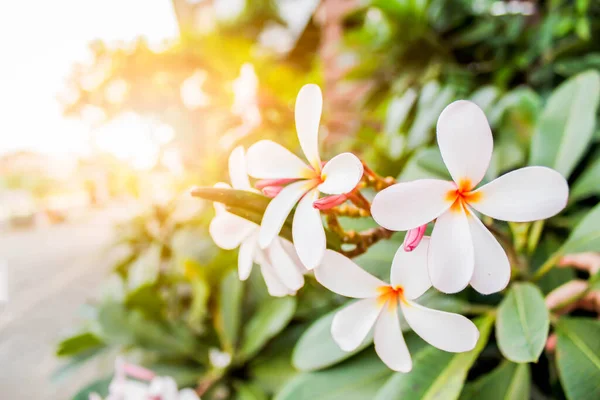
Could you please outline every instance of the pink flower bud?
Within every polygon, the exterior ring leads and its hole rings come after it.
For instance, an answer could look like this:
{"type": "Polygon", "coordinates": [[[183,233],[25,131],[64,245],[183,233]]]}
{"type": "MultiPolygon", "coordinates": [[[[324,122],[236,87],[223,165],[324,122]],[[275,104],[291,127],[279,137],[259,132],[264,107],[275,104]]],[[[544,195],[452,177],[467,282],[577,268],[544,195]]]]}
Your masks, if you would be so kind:
{"type": "Polygon", "coordinates": [[[280,179],[266,179],[260,180],[255,183],[255,187],[260,190],[261,190],[267,187],[274,186],[283,186],[293,182],[297,180],[298,179],[293,179],[284,178],[280,179]]]}
{"type": "Polygon", "coordinates": [[[418,246],[424,235],[426,230],[427,224],[426,224],[417,228],[409,230],[406,234],[404,240],[403,247],[406,252],[410,252],[414,250],[418,246]]]}
{"type": "Polygon", "coordinates": [[[127,376],[140,380],[145,381],[151,381],[155,377],[155,373],[143,367],[130,363],[124,362],[122,365],[123,370],[127,376]]]}
{"type": "Polygon", "coordinates": [[[267,186],[262,188],[262,193],[266,196],[272,198],[276,197],[283,189],[283,186],[267,186]]]}
{"type": "Polygon", "coordinates": [[[320,210],[327,210],[339,205],[343,203],[348,199],[347,194],[337,195],[327,196],[319,199],[313,202],[313,207],[320,210]]]}

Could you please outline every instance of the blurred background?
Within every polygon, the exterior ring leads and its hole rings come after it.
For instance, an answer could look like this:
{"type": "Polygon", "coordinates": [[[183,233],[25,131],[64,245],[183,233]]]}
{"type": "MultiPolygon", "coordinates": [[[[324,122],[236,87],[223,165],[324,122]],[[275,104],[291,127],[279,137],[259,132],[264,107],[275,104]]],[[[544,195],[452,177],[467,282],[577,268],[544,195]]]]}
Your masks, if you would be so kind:
{"type": "MultiPolygon", "coordinates": [[[[325,99],[321,136],[325,155],[341,149],[357,153],[382,175],[398,175],[401,180],[446,174],[434,144],[434,125],[442,109],[456,98],[470,98],[484,109],[495,132],[495,152],[490,174],[496,175],[524,164],[546,99],[562,81],[600,67],[600,3],[592,0],[505,1],[499,0],[59,0],[0,2],[0,274],[7,275],[8,300],[0,304],[0,396],[4,399],[67,399],[92,380],[110,376],[115,349],[131,349],[136,358],[189,384],[207,375],[209,349],[217,348],[231,353],[235,345],[217,315],[224,296],[234,296],[235,254],[217,250],[206,233],[212,206],[186,194],[191,185],[208,185],[227,180],[226,159],[233,148],[268,137],[296,150],[298,145],[293,124],[293,101],[301,85],[311,82],[321,85],[325,99]]],[[[250,379],[267,396],[275,392],[295,370],[271,347],[249,350],[230,380],[208,393],[206,398],[226,398],[242,390],[236,380],[250,379]]],[[[289,353],[304,325],[340,303],[312,283],[300,293],[292,327],[278,347],[289,353]]],[[[577,179],[588,165],[598,165],[600,132],[595,127],[567,175],[577,179]]],[[[597,202],[599,188],[588,183],[576,193],[584,210],[597,202]]],[[[566,108],[578,94],[582,104],[597,101],[597,93],[563,93],[566,108]]],[[[264,283],[251,277],[255,292],[254,303],[265,297],[264,283]]]]}

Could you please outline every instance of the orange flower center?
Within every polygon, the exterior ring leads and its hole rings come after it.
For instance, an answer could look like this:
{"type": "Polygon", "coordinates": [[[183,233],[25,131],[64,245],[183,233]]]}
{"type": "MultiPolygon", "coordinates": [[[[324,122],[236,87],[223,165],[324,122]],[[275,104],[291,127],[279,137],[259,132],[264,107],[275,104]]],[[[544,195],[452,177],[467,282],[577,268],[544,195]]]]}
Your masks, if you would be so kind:
{"type": "Polygon", "coordinates": [[[472,191],[473,187],[472,182],[468,179],[462,179],[459,183],[457,188],[453,190],[448,191],[446,195],[446,199],[453,202],[450,209],[455,212],[460,212],[466,209],[463,205],[470,203],[474,203],[480,200],[482,196],[482,192],[476,192],[472,191]]]}
{"type": "Polygon", "coordinates": [[[393,287],[391,286],[382,286],[378,288],[379,295],[377,299],[379,304],[382,306],[387,302],[390,309],[394,310],[397,306],[399,301],[406,301],[404,297],[404,289],[400,286],[393,287]]]}

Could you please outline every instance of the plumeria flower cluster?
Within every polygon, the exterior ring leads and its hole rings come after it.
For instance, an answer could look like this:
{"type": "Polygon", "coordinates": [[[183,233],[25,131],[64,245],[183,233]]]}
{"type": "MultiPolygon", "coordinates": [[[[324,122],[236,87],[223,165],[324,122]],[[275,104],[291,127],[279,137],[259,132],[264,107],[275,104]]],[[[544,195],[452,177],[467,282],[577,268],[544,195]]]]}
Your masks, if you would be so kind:
{"type": "MultiPolygon", "coordinates": [[[[277,297],[295,294],[304,284],[304,275],[306,271],[299,259],[292,244],[284,238],[276,237],[264,248],[258,245],[260,227],[254,223],[236,215],[228,212],[222,204],[214,203],[216,215],[211,222],[209,229],[210,235],[218,246],[224,249],[234,249],[239,247],[238,260],[238,272],[240,280],[246,280],[249,276],[255,262],[259,265],[270,295],[277,297]]],[[[232,187],[240,190],[255,191],[250,184],[246,170],[246,161],[243,147],[237,147],[231,154],[229,160],[229,171],[232,187]]],[[[215,187],[230,188],[226,183],[217,183],[215,187]]]]}
{"type": "MultiPolygon", "coordinates": [[[[109,396],[104,400],[201,400],[193,389],[186,389],[178,390],[176,382],[170,377],[165,377],[157,376],[154,372],[140,366],[128,362],[119,357],[115,362],[115,374],[109,386],[109,396]]],[[[98,394],[94,393],[89,396],[89,400],[103,400],[98,394]]]]}
{"type": "Polygon", "coordinates": [[[498,292],[507,286],[511,273],[509,260],[503,248],[478,217],[478,213],[503,221],[526,222],[552,217],[564,208],[568,197],[568,184],[559,173],[546,167],[529,167],[510,172],[477,188],[484,178],[492,156],[493,139],[490,127],[482,110],[470,101],[455,101],[440,114],[437,126],[437,139],[441,154],[453,181],[426,179],[397,183],[391,178],[380,179],[372,205],[362,206],[356,203],[360,183],[369,184],[377,175],[351,153],[339,154],[327,162],[322,162],[318,148],[318,136],[323,99],[317,85],[306,85],[300,91],[296,102],[295,117],[299,141],[308,163],[273,141],[263,140],[251,146],[245,158],[243,149],[237,147],[230,156],[229,168],[233,188],[253,191],[247,175],[257,180],[254,186],[272,199],[266,209],[260,226],[227,212],[221,205],[215,205],[218,214],[211,223],[210,232],[218,246],[231,249],[238,247],[240,279],[248,278],[253,260],[260,265],[271,294],[292,294],[303,285],[305,271],[313,270],[317,281],[332,292],[358,300],[345,307],[335,315],[331,329],[332,337],[342,350],[351,351],[359,347],[373,329],[375,350],[384,363],[394,371],[409,372],[413,363],[401,332],[404,324],[431,345],[449,352],[464,352],[474,349],[479,336],[476,326],[465,316],[426,308],[415,301],[432,286],[443,293],[457,293],[469,285],[482,294],[498,292]],[[350,199],[374,218],[388,238],[392,231],[407,231],[403,245],[398,250],[391,265],[390,284],[371,275],[341,253],[326,249],[326,239],[320,212],[340,205],[350,199]],[[294,206],[292,229],[293,244],[278,235],[294,206]],[[427,225],[435,220],[431,237],[425,236],[427,225]]]}

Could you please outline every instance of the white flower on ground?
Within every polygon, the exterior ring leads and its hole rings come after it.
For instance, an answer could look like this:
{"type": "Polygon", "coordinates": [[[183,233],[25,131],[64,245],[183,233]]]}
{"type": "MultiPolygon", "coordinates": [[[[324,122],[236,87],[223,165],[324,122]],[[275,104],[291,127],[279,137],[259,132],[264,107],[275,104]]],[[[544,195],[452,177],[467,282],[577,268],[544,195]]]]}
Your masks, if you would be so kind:
{"type": "Polygon", "coordinates": [[[437,218],[432,234],[428,258],[429,274],[434,287],[442,292],[454,293],[463,289],[470,283],[474,289],[483,294],[490,294],[504,289],[510,280],[510,266],[505,252],[496,239],[477,217],[473,210],[498,220],[518,222],[526,222],[548,218],[555,215],[565,207],[568,197],[568,183],[559,173],[549,168],[536,166],[519,169],[508,173],[476,189],[477,184],[483,179],[491,159],[493,147],[493,138],[488,122],[482,110],[470,101],[456,101],[445,108],[437,122],[437,140],[444,161],[454,181],[425,179],[395,184],[377,194],[373,200],[371,212],[376,222],[388,229],[398,231],[414,229],[437,218]]]}
{"type": "MultiPolygon", "coordinates": [[[[173,378],[156,376],[152,371],[137,365],[129,363],[121,358],[117,358],[115,362],[115,374],[109,386],[109,395],[105,400],[201,400],[193,389],[184,389],[178,391],[177,385],[173,378]]],[[[98,394],[92,393],[89,397],[90,400],[103,400],[98,394]]]]}
{"type": "MultiPolygon", "coordinates": [[[[270,295],[278,297],[292,295],[305,284],[303,274],[306,270],[298,258],[291,242],[279,237],[274,238],[266,248],[261,248],[258,244],[258,239],[260,227],[256,224],[243,218],[228,212],[222,204],[214,203],[216,215],[210,223],[209,230],[212,238],[219,247],[229,250],[239,247],[238,260],[238,272],[240,280],[245,280],[249,277],[254,261],[259,265],[270,295]]],[[[229,159],[229,170],[230,178],[233,188],[241,190],[253,191],[248,179],[244,151],[242,147],[237,147],[232,152],[229,159]]],[[[229,188],[228,184],[220,183],[214,186],[229,188]]]]}
{"type": "Polygon", "coordinates": [[[407,252],[401,247],[394,257],[391,270],[390,284],[385,283],[362,269],[347,257],[328,249],[322,264],[315,269],[315,277],[324,286],[334,292],[344,296],[360,299],[344,308],[335,315],[331,327],[332,337],[343,351],[353,351],[365,340],[374,325],[374,343],[377,354],[390,369],[406,373],[412,369],[412,360],[402,334],[398,312],[398,304],[407,323],[413,331],[431,345],[448,352],[463,352],[472,350],[478,341],[479,333],[475,325],[468,319],[462,315],[435,310],[424,307],[413,301],[427,291],[431,286],[427,270],[427,252],[429,245],[429,238],[424,238],[419,246],[413,252],[407,252]]]}
{"type": "Polygon", "coordinates": [[[317,85],[311,84],[303,86],[297,97],[295,111],[295,120],[299,142],[309,164],[307,164],[295,155],[277,143],[267,140],[259,141],[248,149],[248,172],[251,177],[266,180],[258,183],[257,187],[264,188],[266,193],[276,195],[267,208],[262,220],[259,241],[261,247],[266,248],[276,238],[293,207],[298,203],[295,213],[292,226],[293,241],[298,255],[306,268],[312,269],[319,265],[326,248],[326,238],[319,210],[312,205],[322,193],[336,196],[351,192],[359,182],[363,173],[363,166],[359,159],[351,153],[341,153],[322,165],[318,147],[318,135],[322,104],[321,91],[317,85]]]}

